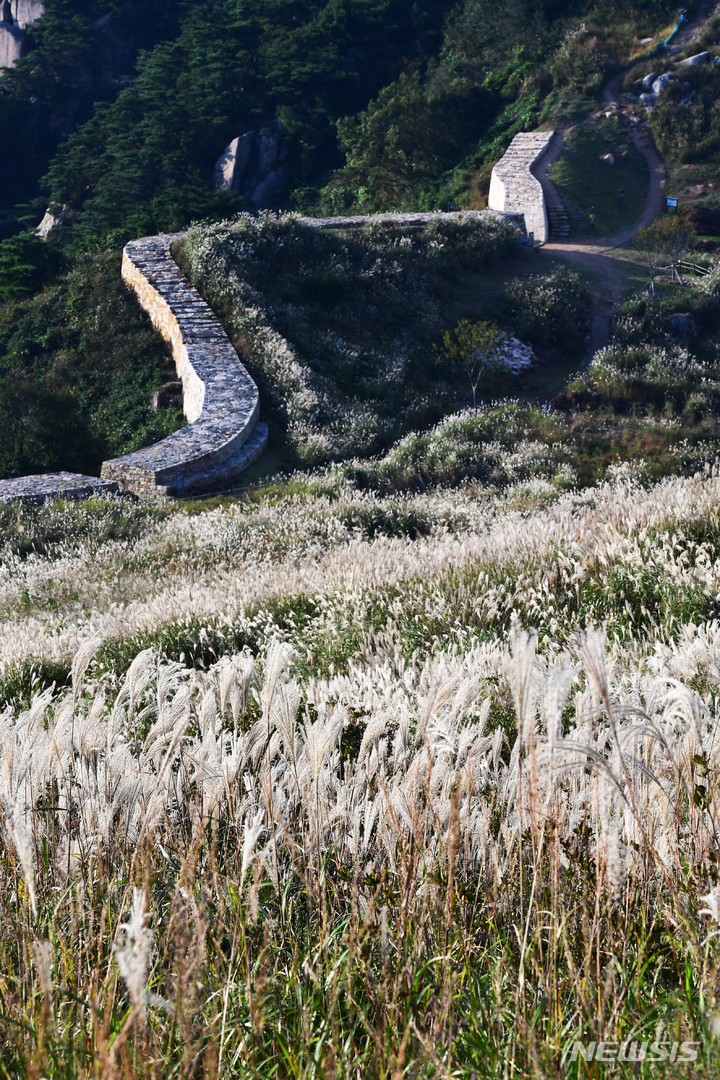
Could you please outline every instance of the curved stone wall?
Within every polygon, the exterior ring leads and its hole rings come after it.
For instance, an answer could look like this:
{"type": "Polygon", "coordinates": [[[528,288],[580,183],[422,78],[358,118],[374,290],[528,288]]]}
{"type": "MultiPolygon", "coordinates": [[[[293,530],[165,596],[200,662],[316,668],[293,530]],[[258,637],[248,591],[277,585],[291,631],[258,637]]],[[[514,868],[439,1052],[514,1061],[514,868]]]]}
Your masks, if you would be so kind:
{"type": "Polygon", "coordinates": [[[13,503],[20,502],[30,505],[41,505],[54,499],[78,500],[93,496],[109,496],[118,492],[118,484],[113,481],[100,479],[94,476],[63,472],[31,475],[17,478],[0,480],[0,503],[13,503]]]}
{"type": "Polygon", "coordinates": [[[549,238],[548,219],[543,189],[540,183],[530,170],[546,150],[555,131],[543,132],[520,133],[515,136],[502,159],[493,167],[487,207],[498,212],[509,214],[523,214],[528,234],[533,232],[535,244],[545,244],[549,238]]]}
{"type": "MultiPolygon", "coordinates": [[[[185,234],[164,234],[129,242],[123,253],[122,275],[169,344],[183,385],[183,405],[189,424],[156,444],[103,463],[100,479],[67,473],[45,474],[0,481],[0,502],[22,500],[40,503],[49,498],[76,498],[128,490],[142,497],[193,494],[226,488],[262,453],[268,442],[267,426],[258,421],[259,405],[258,391],[212,311],[183,275],[170,254],[171,243],[185,234]]],[[[421,226],[439,218],[463,220],[495,216],[493,211],[461,211],[299,219],[318,228],[351,228],[377,221],[389,221],[406,226],[421,226]]],[[[506,212],[503,216],[517,219],[518,213],[506,212]]]]}
{"type": "Polygon", "coordinates": [[[259,422],[259,393],[211,309],[184,277],[170,254],[170,244],[183,234],[168,234],[132,241],[124,249],[122,274],[157,328],[170,344],[184,391],[184,408],[189,424],[154,445],[103,463],[101,476],[139,495],[184,495],[225,486],[258,457],[267,444],[267,426],[259,422]]]}

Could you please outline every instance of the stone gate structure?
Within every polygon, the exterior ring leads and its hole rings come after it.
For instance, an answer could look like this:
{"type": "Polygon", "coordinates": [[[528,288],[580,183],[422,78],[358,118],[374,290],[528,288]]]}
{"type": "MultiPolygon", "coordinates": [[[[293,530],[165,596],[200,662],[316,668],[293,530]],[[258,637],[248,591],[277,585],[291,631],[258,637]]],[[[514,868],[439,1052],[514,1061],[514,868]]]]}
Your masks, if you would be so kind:
{"type": "Polygon", "coordinates": [[[547,149],[555,131],[520,133],[515,136],[502,159],[493,167],[488,202],[489,209],[502,213],[523,215],[528,234],[533,233],[535,244],[545,244],[549,238],[548,218],[543,188],[531,170],[547,149]]]}

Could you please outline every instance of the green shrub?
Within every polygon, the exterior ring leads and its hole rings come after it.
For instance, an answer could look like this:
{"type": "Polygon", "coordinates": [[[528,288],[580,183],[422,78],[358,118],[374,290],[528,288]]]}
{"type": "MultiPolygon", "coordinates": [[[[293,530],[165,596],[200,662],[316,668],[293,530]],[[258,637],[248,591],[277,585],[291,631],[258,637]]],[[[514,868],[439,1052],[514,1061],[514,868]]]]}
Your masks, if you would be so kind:
{"type": "Polygon", "coordinates": [[[34,293],[59,272],[66,262],[64,255],[57,247],[28,233],[21,233],[0,242],[0,301],[14,300],[34,293]]]}
{"type": "Polygon", "coordinates": [[[615,67],[615,60],[610,46],[597,34],[590,32],[584,23],[569,30],[560,48],[553,57],[549,67],[557,83],[561,85],[568,85],[585,94],[596,94],[615,67]]]}
{"type": "Polygon", "coordinates": [[[665,87],[650,116],[650,126],[659,151],[665,159],[680,162],[715,161],[720,153],[720,68],[710,63],[686,68],[665,87]]]}
{"type": "Polygon", "coordinates": [[[558,404],[567,409],[587,407],[598,408],[608,407],[617,415],[631,413],[648,417],[678,418],[692,437],[697,438],[705,423],[713,430],[720,411],[720,366],[718,362],[716,340],[718,314],[712,281],[706,293],[701,287],[692,295],[673,299],[645,296],[636,297],[624,305],[616,315],[614,336],[610,346],[597,353],[583,378],[573,381],[559,397],[558,404]],[[676,311],[693,315],[696,333],[681,334],[673,325],[671,317],[676,311]]]}
{"type": "Polygon", "coordinates": [[[34,660],[28,660],[8,668],[0,678],[0,710],[11,706],[18,710],[29,707],[34,697],[39,693],[53,686],[59,689],[70,686],[70,663],[34,660]]]}
{"type": "Polygon", "coordinates": [[[58,557],[63,550],[80,543],[98,545],[114,540],[133,541],[140,539],[160,520],[173,511],[170,506],[152,503],[138,503],[127,499],[115,498],[109,499],[91,498],[80,501],[51,500],[40,506],[26,505],[22,503],[0,504],[0,560],[5,561],[35,555],[45,557],[58,557]]]}
{"type": "Polygon", "coordinates": [[[398,81],[383,89],[375,100],[357,118],[348,117],[338,123],[341,145],[347,156],[347,165],[322,194],[322,200],[329,209],[337,211],[350,208],[366,212],[412,208],[434,202],[432,192],[441,175],[461,160],[468,146],[477,142],[497,112],[497,97],[484,87],[442,82],[437,88],[431,83],[423,83],[418,72],[402,75],[398,81]]]}
{"type": "Polygon", "coordinates": [[[586,339],[588,325],[589,295],[576,272],[559,269],[550,273],[515,279],[508,284],[507,291],[510,320],[518,335],[522,340],[536,346],[581,348],[586,339]]]}

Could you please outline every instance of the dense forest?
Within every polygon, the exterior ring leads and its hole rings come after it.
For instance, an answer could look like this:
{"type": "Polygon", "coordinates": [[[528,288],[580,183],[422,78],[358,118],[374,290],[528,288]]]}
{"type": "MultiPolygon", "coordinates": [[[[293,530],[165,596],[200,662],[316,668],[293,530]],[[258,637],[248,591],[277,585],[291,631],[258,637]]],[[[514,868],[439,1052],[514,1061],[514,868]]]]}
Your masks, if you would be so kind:
{"type": "Polygon", "coordinates": [[[85,467],[135,444],[140,432],[169,430],[182,420],[177,413],[151,417],[148,400],[167,373],[167,356],[159,344],[145,343],[141,377],[130,359],[128,319],[135,335],[150,333],[141,311],[120,311],[121,297],[105,294],[105,338],[113,338],[114,361],[100,378],[87,347],[97,310],[87,300],[117,269],[117,253],[130,237],[183,228],[193,220],[225,218],[246,207],[242,198],[212,188],[213,164],[233,137],[273,125],[283,141],[284,188],[275,205],[306,212],[483,206],[492,165],[516,131],[583,115],[612,73],[631,60],[640,38],[673,22],[676,8],[666,0],[510,0],[500,8],[486,0],[212,0],[204,4],[158,0],[48,0],[44,16],[30,29],[27,54],[0,77],[0,409],[23,416],[21,435],[5,432],[0,442],[0,474],[9,475],[83,461],[83,452],[69,453],[65,436],[47,411],[59,392],[72,404],[73,430],[87,430],[85,467]],[[44,242],[31,235],[49,206],[64,222],[44,242]]]}

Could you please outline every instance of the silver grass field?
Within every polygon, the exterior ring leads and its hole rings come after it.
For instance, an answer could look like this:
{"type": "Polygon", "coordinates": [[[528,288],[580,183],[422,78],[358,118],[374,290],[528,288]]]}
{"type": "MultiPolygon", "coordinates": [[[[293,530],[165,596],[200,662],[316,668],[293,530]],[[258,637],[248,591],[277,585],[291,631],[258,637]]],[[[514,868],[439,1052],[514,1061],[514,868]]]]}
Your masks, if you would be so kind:
{"type": "MultiPolygon", "coordinates": [[[[101,524],[118,510],[113,503],[48,509],[66,537],[29,554],[5,545],[0,582],[0,656],[6,703],[0,718],[0,789],[4,826],[0,851],[0,1076],[9,1077],[693,1077],[717,1075],[720,810],[720,471],[648,484],[623,467],[595,489],[565,492],[565,481],[527,478],[518,461],[518,479],[500,494],[477,487],[387,498],[322,483],[209,509],[121,511],[137,522],[131,538],[108,539],[101,524]],[[22,663],[36,674],[22,693],[6,690],[22,663]],[[67,677],[45,686],[42,665],[66,663],[67,677]]],[[[38,513],[20,509],[17,521],[32,532],[38,513]]]]}

